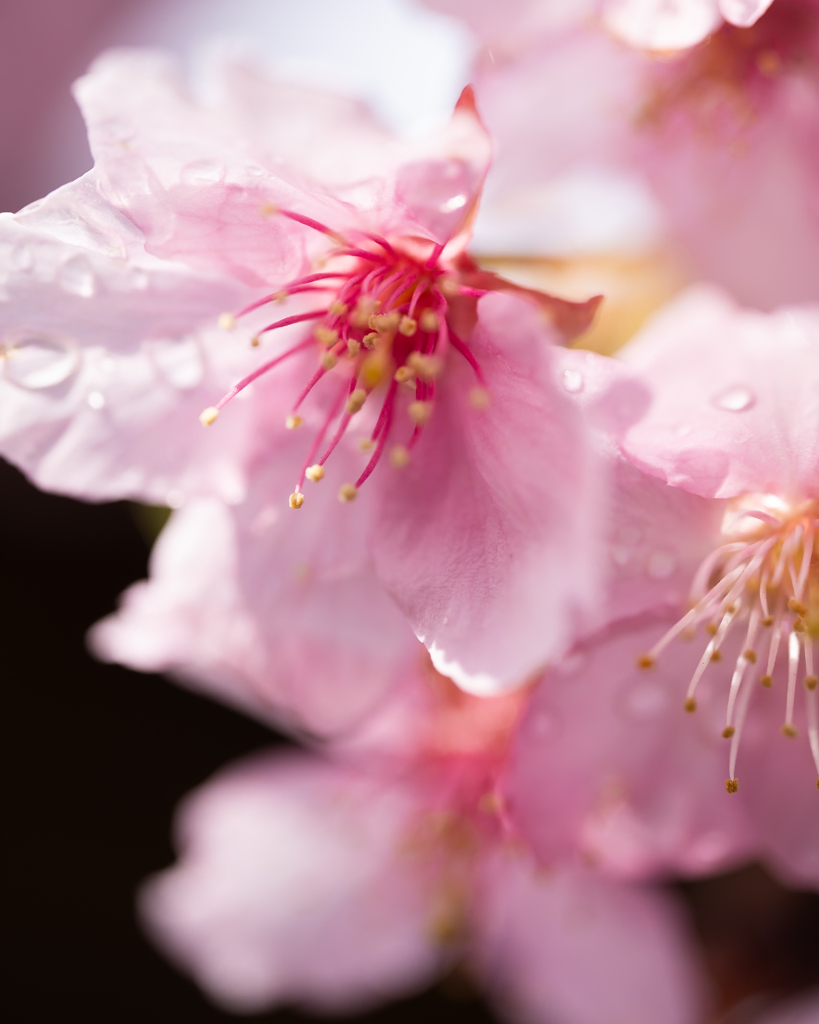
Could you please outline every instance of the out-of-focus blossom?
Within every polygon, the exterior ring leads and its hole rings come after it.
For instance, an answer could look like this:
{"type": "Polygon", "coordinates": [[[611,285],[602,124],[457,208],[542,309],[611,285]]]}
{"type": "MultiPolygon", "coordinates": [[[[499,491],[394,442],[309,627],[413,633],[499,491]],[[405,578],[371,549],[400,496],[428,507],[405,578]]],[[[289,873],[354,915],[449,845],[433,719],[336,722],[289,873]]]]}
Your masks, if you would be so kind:
{"type": "Polygon", "coordinates": [[[415,992],[452,968],[464,967],[510,1020],[595,1024],[603,1017],[614,1024],[680,1024],[697,1019],[699,988],[677,910],[666,897],[644,888],[608,881],[586,868],[539,868],[511,837],[493,787],[520,701],[518,695],[488,700],[466,696],[433,672],[424,681],[416,670],[411,686],[409,718],[394,710],[385,735],[373,724],[367,754],[336,763],[305,755],[269,755],[229,769],[188,800],[178,821],[179,864],[148,882],[140,901],[149,929],[162,947],[227,1009],[250,1012],[290,1002],[319,1012],[360,1010],[387,997],[415,992]],[[404,751],[396,758],[392,730],[403,735],[404,751]]]}
{"type": "Polygon", "coordinates": [[[600,483],[585,424],[563,389],[552,342],[585,328],[598,302],[570,303],[514,286],[478,268],[464,250],[489,158],[489,143],[467,89],[449,126],[433,139],[409,144],[390,139],[358,104],[271,83],[244,66],[226,66],[201,97],[192,96],[173,60],[152,53],[116,52],[102,58],[77,88],[96,162],[94,172],[6,222],[2,449],[42,485],[86,497],[130,496],[177,505],[198,491],[239,502],[251,484],[265,490],[268,505],[289,502],[295,516],[315,518],[297,562],[310,568],[319,549],[347,565],[366,556],[349,545],[351,518],[360,517],[377,574],[438,661],[465,684],[487,691],[511,684],[566,645],[572,616],[589,603],[594,586],[593,540],[600,501],[600,483]],[[334,489],[345,505],[367,491],[354,509],[305,499],[305,488],[334,489]],[[202,421],[210,425],[229,400],[242,394],[207,435],[195,421],[190,406],[208,392],[202,421]],[[246,369],[238,384],[226,386],[237,363],[246,369]],[[221,318],[222,332],[214,324],[217,309],[243,313],[221,318]]]}
{"type": "Polygon", "coordinates": [[[721,294],[701,288],[675,302],[621,354],[651,388],[653,400],[645,416],[628,431],[622,448],[627,459],[652,475],[621,464],[608,552],[614,572],[606,627],[544,678],[521,730],[510,785],[512,803],[542,857],[578,845],[616,871],[633,874],[672,869],[692,874],[712,870],[751,856],[764,858],[787,882],[819,886],[819,828],[814,781],[819,773],[819,726],[814,651],[819,616],[815,543],[819,493],[817,313],[812,307],[766,315],[739,310],[721,294]],[[553,777],[565,782],[560,793],[541,785],[553,777]]]}
{"type": "MultiPolygon", "coordinates": [[[[819,257],[819,225],[816,208],[816,131],[819,90],[814,70],[819,52],[819,8],[813,0],[778,0],[748,29],[726,22],[698,46],[661,57],[625,46],[588,13],[515,36],[513,16],[500,37],[486,36],[487,49],[476,84],[481,110],[497,143],[498,159],[488,182],[486,220],[477,224],[478,238],[492,250],[514,251],[517,236],[530,252],[537,224],[542,253],[588,252],[593,245],[624,250],[672,242],[692,273],[729,288],[739,299],[758,308],[818,298],[814,267],[819,257]],[[566,226],[555,212],[568,207],[577,212],[566,226]],[[613,211],[590,220],[583,212],[591,209],[613,211]],[[529,209],[529,219],[513,217],[516,205],[529,209]],[[594,225],[608,225],[605,232],[594,231],[594,225]]],[[[699,5],[678,4],[672,9],[685,14],[699,5]]],[[[470,4],[459,11],[467,21],[473,20],[470,4]]]]}
{"type": "Polygon", "coordinates": [[[701,42],[719,27],[723,20],[735,26],[747,28],[753,25],[770,6],[773,0],[607,0],[602,7],[604,24],[619,37],[631,45],[657,51],[685,49],[701,42]]]}

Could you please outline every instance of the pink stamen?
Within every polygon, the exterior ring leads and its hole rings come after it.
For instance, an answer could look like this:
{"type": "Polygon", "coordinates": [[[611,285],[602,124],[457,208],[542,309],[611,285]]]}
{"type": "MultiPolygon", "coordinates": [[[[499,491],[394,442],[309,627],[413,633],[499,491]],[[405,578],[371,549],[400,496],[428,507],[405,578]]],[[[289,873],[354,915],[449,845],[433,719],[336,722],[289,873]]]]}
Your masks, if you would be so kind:
{"type": "Polygon", "coordinates": [[[233,398],[254,381],[274,367],[293,355],[314,344],[313,338],[307,338],[290,349],[265,363],[232,387],[227,394],[220,399],[215,408],[220,410],[233,398]]]}

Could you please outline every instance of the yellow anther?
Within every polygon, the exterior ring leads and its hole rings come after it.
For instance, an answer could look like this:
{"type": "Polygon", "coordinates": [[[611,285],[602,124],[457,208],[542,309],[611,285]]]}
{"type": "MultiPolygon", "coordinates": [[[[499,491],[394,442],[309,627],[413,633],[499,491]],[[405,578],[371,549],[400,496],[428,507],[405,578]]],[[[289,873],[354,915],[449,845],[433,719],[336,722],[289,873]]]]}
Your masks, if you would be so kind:
{"type": "Polygon", "coordinates": [[[448,297],[453,297],[459,293],[459,286],[456,280],[450,277],[439,278],[439,287],[441,292],[448,297]]]}
{"type": "Polygon", "coordinates": [[[735,727],[731,726],[726,726],[723,730],[721,736],[726,739],[729,739],[734,736],[735,732],[735,727]]]}
{"type": "Polygon", "coordinates": [[[408,450],[405,446],[397,445],[390,452],[389,456],[391,465],[397,469],[405,468],[409,463],[411,458],[408,450]]]}
{"type": "Polygon", "coordinates": [[[260,336],[253,336],[250,341],[251,347],[258,347],[261,342],[260,336]]]}
{"type": "Polygon", "coordinates": [[[414,401],[409,404],[408,411],[410,418],[419,426],[423,426],[428,423],[432,414],[432,403],[423,401],[414,401]]]}
{"type": "Polygon", "coordinates": [[[756,64],[757,68],[762,75],[766,77],[775,77],[781,73],[782,69],[782,60],[778,53],[774,50],[763,50],[758,55],[756,59],[756,64]]]}
{"type": "Polygon", "coordinates": [[[390,333],[395,331],[398,327],[402,316],[395,310],[385,314],[381,313],[374,314],[369,317],[368,324],[371,330],[380,333],[390,333]]]}
{"type": "Polygon", "coordinates": [[[338,331],[334,329],[329,328],[324,325],[319,325],[314,329],[314,334],[318,341],[327,348],[332,348],[338,340],[338,331]]]}
{"type": "Polygon", "coordinates": [[[743,656],[744,660],[750,664],[756,664],[757,660],[757,653],[752,649],[746,649],[743,653],[742,658],[743,656]]]}
{"type": "Polygon", "coordinates": [[[711,622],[705,625],[705,632],[710,636],[715,636],[717,632],[718,628],[716,623],[711,622]]]}
{"type": "Polygon", "coordinates": [[[284,303],[287,299],[288,295],[287,291],[283,290],[279,290],[273,297],[276,302],[280,304],[284,303]]]}
{"type": "Polygon", "coordinates": [[[367,391],[358,387],[351,394],[347,402],[346,407],[347,413],[351,415],[357,413],[363,406],[368,395],[367,391]]]}
{"type": "Polygon", "coordinates": [[[761,620],[761,624],[765,627],[769,627],[773,625],[774,621],[774,616],[766,616],[761,620]]]}
{"type": "Polygon", "coordinates": [[[392,374],[392,368],[393,364],[389,353],[382,350],[376,350],[367,355],[361,365],[359,376],[361,383],[368,391],[372,391],[385,379],[392,374]]]}
{"type": "Polygon", "coordinates": [[[697,703],[693,696],[685,699],[684,706],[684,710],[688,713],[694,713],[697,709],[697,703]]]}
{"type": "Polygon", "coordinates": [[[260,208],[262,214],[266,216],[276,216],[279,212],[279,207],[271,202],[264,202],[260,208]]]}
{"type": "Polygon", "coordinates": [[[419,325],[423,331],[431,333],[437,331],[439,324],[438,316],[434,310],[427,308],[421,312],[419,319],[419,325]]]}
{"type": "Polygon", "coordinates": [[[405,315],[401,317],[398,327],[398,331],[404,336],[411,337],[416,333],[417,327],[417,320],[405,315]]]}
{"type": "Polygon", "coordinates": [[[638,668],[645,670],[651,668],[655,665],[655,658],[649,654],[644,654],[639,657],[638,658],[636,663],[638,668]]]}
{"type": "Polygon", "coordinates": [[[413,352],[408,355],[406,362],[408,366],[416,373],[418,377],[427,382],[434,380],[439,376],[443,368],[443,361],[438,356],[428,356],[418,352],[413,352]]]}
{"type": "Polygon", "coordinates": [[[298,415],[290,415],[286,417],[285,423],[286,429],[291,430],[299,428],[303,422],[302,417],[298,415]]]}
{"type": "Polygon", "coordinates": [[[819,679],[814,675],[807,675],[803,681],[804,685],[808,690],[812,691],[816,689],[819,683],[819,679]]]}
{"type": "Polygon", "coordinates": [[[797,617],[794,621],[792,628],[793,632],[801,633],[806,631],[806,625],[805,621],[801,617],[797,617]]]}
{"type": "Polygon", "coordinates": [[[722,655],[720,649],[714,649],[711,654],[710,660],[715,663],[716,663],[722,660],[722,655]]]}
{"type": "Polygon", "coordinates": [[[765,674],[760,679],[760,685],[766,688],[772,688],[772,676],[765,674]]]}
{"type": "Polygon", "coordinates": [[[370,350],[374,348],[379,338],[379,334],[373,331],[365,335],[362,339],[362,343],[364,347],[370,350]]]}
{"type": "Polygon", "coordinates": [[[333,352],[327,352],[322,357],[321,364],[325,371],[330,371],[338,364],[338,358],[333,352]]]}
{"type": "Polygon", "coordinates": [[[329,311],[332,315],[340,317],[344,316],[347,313],[348,309],[347,305],[343,302],[339,300],[334,300],[329,307],[329,311]]]}
{"type": "Polygon", "coordinates": [[[397,383],[402,384],[415,379],[415,373],[408,365],[403,365],[397,369],[394,375],[394,378],[397,383]]]}
{"type": "Polygon", "coordinates": [[[361,452],[367,452],[372,450],[375,446],[375,442],[370,438],[360,438],[358,442],[358,447],[361,452]]]}
{"type": "Polygon", "coordinates": [[[781,731],[784,736],[788,738],[796,738],[798,735],[798,731],[795,726],[791,723],[786,723],[781,727],[781,731]]]}
{"type": "Polygon", "coordinates": [[[346,483],[339,489],[339,500],[345,503],[349,503],[355,500],[359,490],[352,484],[346,483]]]}
{"type": "Polygon", "coordinates": [[[680,639],[685,642],[689,642],[693,640],[696,636],[696,629],[692,627],[688,627],[680,633],[680,639]]]}
{"type": "Polygon", "coordinates": [[[219,415],[219,410],[215,407],[207,407],[199,416],[200,421],[204,426],[208,426],[215,422],[219,415]]]}
{"type": "Polygon", "coordinates": [[[291,509],[300,509],[304,502],[304,495],[298,491],[289,495],[289,505],[291,509]]]}
{"type": "Polygon", "coordinates": [[[800,616],[804,616],[808,610],[806,606],[794,598],[793,597],[788,600],[788,609],[800,616]]]}
{"type": "Polygon", "coordinates": [[[491,398],[489,392],[483,387],[472,388],[469,396],[472,407],[479,411],[487,409],[491,402],[491,398]]]}
{"type": "Polygon", "coordinates": [[[361,350],[361,343],[357,340],[352,338],[347,340],[347,348],[348,354],[352,357],[358,356],[361,350]]]}
{"type": "Polygon", "coordinates": [[[728,779],[725,784],[726,790],[729,794],[737,793],[738,789],[738,779],[734,778],[732,779],[728,779]]]}
{"type": "Polygon", "coordinates": [[[221,330],[228,331],[232,330],[235,326],[236,321],[233,315],[229,313],[223,313],[218,318],[218,326],[221,330]]]}
{"type": "Polygon", "coordinates": [[[319,482],[325,475],[325,469],[319,464],[314,464],[307,468],[305,472],[306,477],[313,482],[319,482]]]}

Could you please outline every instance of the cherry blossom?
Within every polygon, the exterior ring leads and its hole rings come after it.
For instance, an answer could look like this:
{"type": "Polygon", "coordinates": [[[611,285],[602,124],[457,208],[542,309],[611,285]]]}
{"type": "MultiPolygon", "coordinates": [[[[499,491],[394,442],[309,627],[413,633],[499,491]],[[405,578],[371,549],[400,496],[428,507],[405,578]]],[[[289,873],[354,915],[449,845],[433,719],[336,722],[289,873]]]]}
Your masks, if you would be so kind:
{"type": "Polygon", "coordinates": [[[315,1011],[359,1011],[392,995],[413,993],[454,968],[466,969],[505,1015],[515,1020],[594,1024],[602,1015],[612,1022],[684,1022],[697,1020],[699,987],[681,919],[669,898],[646,888],[609,881],[588,869],[554,867],[542,872],[512,838],[494,792],[494,780],[520,705],[520,694],[488,700],[461,694],[450,682],[424,668],[405,691],[408,715],[393,709],[352,759],[328,760],[305,754],[266,754],[229,768],[187,800],[178,819],[179,863],[147,882],[140,903],[152,937],[216,1000],[231,1011],[252,1012],[290,1002],[315,1011]],[[403,752],[397,755],[392,731],[403,733],[403,752]]]}

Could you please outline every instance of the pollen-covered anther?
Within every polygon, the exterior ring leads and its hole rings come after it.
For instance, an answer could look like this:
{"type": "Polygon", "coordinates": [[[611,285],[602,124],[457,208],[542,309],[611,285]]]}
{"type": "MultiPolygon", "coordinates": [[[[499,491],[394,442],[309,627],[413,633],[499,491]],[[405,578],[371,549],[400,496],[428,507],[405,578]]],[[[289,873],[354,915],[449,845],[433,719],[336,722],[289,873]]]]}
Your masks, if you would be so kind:
{"type": "Polygon", "coordinates": [[[319,464],[315,464],[308,467],[305,471],[306,478],[317,483],[325,476],[325,469],[319,464]]]}
{"type": "Polygon", "coordinates": [[[807,675],[803,681],[804,686],[810,691],[815,690],[819,684],[819,679],[814,675],[807,675]]]}
{"type": "Polygon", "coordinates": [[[298,415],[290,415],[286,417],[285,424],[286,429],[291,430],[299,428],[303,422],[302,417],[298,415]]]}
{"type": "Polygon", "coordinates": [[[358,489],[354,484],[346,483],[339,489],[339,500],[344,503],[349,503],[355,500],[358,494],[358,489]]]}
{"type": "Polygon", "coordinates": [[[250,343],[251,347],[258,347],[261,343],[261,338],[257,335],[255,335],[251,338],[250,343]]]}
{"type": "Polygon", "coordinates": [[[756,664],[757,660],[757,653],[752,649],[748,649],[743,652],[742,656],[747,663],[752,664],[756,664]]]}
{"type": "Polygon", "coordinates": [[[289,495],[289,505],[291,509],[300,509],[304,502],[304,495],[298,491],[289,495]]]}
{"type": "Polygon", "coordinates": [[[208,426],[214,423],[219,416],[219,410],[215,407],[211,406],[202,411],[199,417],[200,421],[204,426],[208,426]]]}
{"type": "Polygon", "coordinates": [[[218,318],[218,327],[224,331],[229,331],[233,329],[236,323],[235,318],[231,313],[223,313],[218,318]]]}
{"type": "Polygon", "coordinates": [[[432,403],[423,401],[413,401],[407,407],[410,418],[419,426],[425,426],[429,421],[432,414],[432,403]]]}
{"type": "Polygon", "coordinates": [[[705,627],[705,632],[710,636],[715,636],[718,630],[718,625],[713,622],[708,622],[705,627]]]}
{"type": "Polygon", "coordinates": [[[469,396],[471,405],[475,410],[482,411],[488,408],[491,402],[491,398],[489,393],[486,388],[480,387],[471,389],[469,396]]]}
{"type": "Polygon", "coordinates": [[[332,348],[338,340],[338,331],[323,325],[318,325],[314,331],[314,335],[319,342],[327,348],[332,348]]]}
{"type": "Polygon", "coordinates": [[[361,452],[365,452],[372,451],[375,447],[376,442],[369,437],[359,438],[358,447],[361,452]]]}
{"type": "Polygon", "coordinates": [[[362,339],[362,343],[364,347],[370,350],[374,349],[379,339],[379,334],[374,331],[365,335],[362,339]]]}
{"type": "Polygon", "coordinates": [[[796,738],[798,735],[798,731],[794,725],[790,723],[786,723],[781,727],[781,731],[784,736],[788,738],[796,738]]]}
{"type": "Polygon", "coordinates": [[[417,321],[406,315],[401,317],[398,326],[399,333],[406,337],[410,337],[414,336],[417,330],[417,321]]]}
{"type": "Polygon", "coordinates": [[[389,457],[391,465],[397,469],[404,469],[409,463],[411,458],[410,453],[406,447],[401,445],[398,445],[391,449],[389,457]]]}
{"type": "Polygon", "coordinates": [[[738,778],[727,779],[725,785],[727,793],[732,794],[738,791],[738,778]]]}
{"type": "Polygon", "coordinates": [[[338,364],[338,357],[332,352],[327,352],[322,357],[321,364],[324,369],[329,372],[338,364]]]}
{"type": "Polygon", "coordinates": [[[649,654],[644,654],[637,658],[637,667],[644,670],[652,668],[656,662],[655,658],[649,654]]]}
{"type": "Polygon", "coordinates": [[[771,688],[773,680],[771,675],[765,674],[760,679],[760,685],[766,688],[771,688]]]}
{"type": "Polygon", "coordinates": [[[807,614],[808,609],[804,604],[792,597],[788,601],[788,609],[801,617],[807,614]]]}
{"type": "Polygon", "coordinates": [[[380,313],[374,314],[369,317],[368,324],[371,330],[380,334],[394,333],[397,329],[401,320],[401,316],[396,310],[389,313],[380,313]]]}
{"type": "Polygon", "coordinates": [[[421,330],[429,333],[433,333],[437,331],[439,326],[439,319],[437,314],[433,309],[426,308],[421,313],[419,319],[419,323],[421,330]]]}
{"type": "Polygon", "coordinates": [[[460,290],[458,283],[453,277],[444,277],[438,280],[440,281],[438,285],[440,290],[445,296],[450,297],[456,296],[460,290]]]}
{"type": "Polygon", "coordinates": [[[711,654],[710,660],[715,663],[722,661],[722,652],[718,649],[714,649],[711,654]]]}
{"type": "Polygon", "coordinates": [[[804,619],[798,616],[794,621],[792,625],[792,631],[798,633],[802,633],[806,632],[807,627],[804,619]]]}
{"type": "Polygon", "coordinates": [[[771,627],[775,621],[773,616],[765,616],[761,621],[762,626],[767,627],[771,627]]]}
{"type": "Polygon", "coordinates": [[[346,403],[346,412],[352,415],[360,411],[368,397],[368,393],[365,389],[357,388],[351,394],[346,403]]]}
{"type": "Polygon", "coordinates": [[[347,313],[348,309],[347,305],[343,302],[339,300],[334,300],[329,307],[329,311],[332,315],[340,317],[344,316],[347,313]]]}
{"type": "Polygon", "coordinates": [[[417,352],[411,352],[407,358],[407,364],[417,375],[422,380],[426,382],[430,382],[436,379],[441,373],[443,369],[443,362],[440,357],[432,355],[427,355],[417,352]]]}
{"type": "Polygon", "coordinates": [[[697,703],[695,699],[691,697],[685,699],[685,701],[683,706],[685,711],[688,713],[694,713],[697,709],[697,703]]]}
{"type": "Polygon", "coordinates": [[[280,290],[272,297],[277,303],[282,304],[287,300],[288,296],[288,292],[284,290],[280,290]]]}
{"type": "Polygon", "coordinates": [[[357,340],[351,338],[347,340],[347,352],[352,357],[358,356],[361,350],[361,343],[357,340]]]}
{"type": "Polygon", "coordinates": [[[736,731],[734,726],[726,726],[723,730],[721,734],[723,738],[728,739],[732,738],[735,734],[736,731]]]}
{"type": "Polygon", "coordinates": [[[409,365],[403,365],[397,369],[394,375],[395,381],[399,384],[404,384],[413,381],[415,378],[415,372],[409,365]]]}

